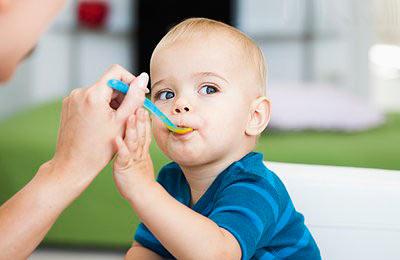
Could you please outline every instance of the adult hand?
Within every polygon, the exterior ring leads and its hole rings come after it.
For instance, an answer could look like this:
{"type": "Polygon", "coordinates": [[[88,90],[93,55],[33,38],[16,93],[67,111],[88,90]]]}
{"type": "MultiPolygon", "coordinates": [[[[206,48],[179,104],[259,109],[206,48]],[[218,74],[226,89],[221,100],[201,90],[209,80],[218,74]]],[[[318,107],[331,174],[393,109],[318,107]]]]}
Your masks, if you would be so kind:
{"type": "Polygon", "coordinates": [[[55,156],[52,161],[53,166],[62,169],[70,169],[69,172],[76,173],[78,178],[83,178],[82,173],[83,171],[90,180],[102,170],[112,158],[116,150],[114,139],[118,136],[123,136],[126,122],[129,115],[133,114],[137,108],[142,106],[145,98],[146,86],[148,82],[148,76],[145,72],[136,78],[130,73],[118,65],[114,65],[105,73],[97,83],[90,87],[85,89],[76,89],[67,97],[63,101],[61,123],[55,156]],[[111,79],[117,79],[132,85],[125,97],[121,94],[108,87],[107,82],[111,79]]]}
{"type": "Polygon", "coordinates": [[[61,213],[90,183],[111,159],[116,149],[112,143],[117,136],[121,136],[128,116],[143,104],[145,90],[148,80],[148,74],[142,74],[137,78],[118,65],[114,65],[104,74],[98,82],[89,88],[74,90],[63,102],[60,130],[55,155],[50,161],[42,165],[36,175],[26,186],[0,207],[0,259],[23,259],[28,257],[41,241],[61,213]],[[130,83],[131,87],[125,97],[121,94],[116,93],[107,86],[107,81],[112,78],[130,83]]]}

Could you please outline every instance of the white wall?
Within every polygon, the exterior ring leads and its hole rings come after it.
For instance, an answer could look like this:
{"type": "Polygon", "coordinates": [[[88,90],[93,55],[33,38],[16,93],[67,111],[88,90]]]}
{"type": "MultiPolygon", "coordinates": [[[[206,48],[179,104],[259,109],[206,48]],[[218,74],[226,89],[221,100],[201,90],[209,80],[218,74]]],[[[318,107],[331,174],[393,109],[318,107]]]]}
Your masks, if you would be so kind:
{"type": "MultiPolygon", "coordinates": [[[[368,71],[368,50],[370,43],[368,16],[369,1],[349,0],[330,1],[326,0],[237,0],[238,13],[237,26],[257,41],[265,54],[269,67],[269,79],[272,86],[276,82],[297,82],[306,79],[331,83],[360,95],[367,96],[369,92],[368,71]],[[309,49],[313,55],[306,55],[302,38],[305,32],[311,33],[314,37],[309,49]],[[314,23],[308,25],[307,4],[311,1],[315,2],[314,12],[316,15],[314,23]]],[[[103,71],[111,64],[118,63],[129,68],[134,68],[131,42],[132,24],[135,1],[125,0],[110,0],[111,10],[110,19],[105,31],[99,32],[76,30],[75,11],[76,1],[69,1],[65,9],[59,16],[48,31],[41,39],[35,52],[26,65],[22,66],[8,87],[0,89],[0,118],[26,106],[64,96],[74,88],[88,85],[96,81],[103,71]],[[22,91],[25,97],[19,96],[22,91]]]]}
{"type": "Polygon", "coordinates": [[[372,39],[371,33],[370,0],[365,1],[351,0],[338,0],[334,1],[322,0],[238,0],[238,6],[239,14],[238,27],[254,38],[260,45],[266,57],[270,71],[269,79],[272,86],[275,82],[308,80],[332,83],[340,87],[362,96],[367,97],[369,93],[368,70],[368,50],[371,45],[372,39]],[[304,34],[309,34],[311,43],[308,50],[304,44],[304,34]],[[313,2],[313,9],[309,4],[313,2]],[[314,14],[313,19],[310,14],[314,14]]]}

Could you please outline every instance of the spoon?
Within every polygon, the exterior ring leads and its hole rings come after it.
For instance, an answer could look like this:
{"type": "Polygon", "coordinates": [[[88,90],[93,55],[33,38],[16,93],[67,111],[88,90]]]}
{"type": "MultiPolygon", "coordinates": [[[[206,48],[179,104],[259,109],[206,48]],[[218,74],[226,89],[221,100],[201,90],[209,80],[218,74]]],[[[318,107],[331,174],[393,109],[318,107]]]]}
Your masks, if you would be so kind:
{"type": "MultiPolygon", "coordinates": [[[[166,115],[159,110],[154,103],[153,103],[147,98],[145,98],[144,103],[144,107],[149,111],[152,113],[162,121],[170,131],[174,132],[178,134],[184,134],[193,131],[193,129],[191,128],[183,128],[179,127],[174,124],[168,119],[166,115]]],[[[125,83],[119,80],[113,79],[112,79],[107,82],[108,86],[124,94],[126,94],[129,88],[129,86],[125,83]]]]}

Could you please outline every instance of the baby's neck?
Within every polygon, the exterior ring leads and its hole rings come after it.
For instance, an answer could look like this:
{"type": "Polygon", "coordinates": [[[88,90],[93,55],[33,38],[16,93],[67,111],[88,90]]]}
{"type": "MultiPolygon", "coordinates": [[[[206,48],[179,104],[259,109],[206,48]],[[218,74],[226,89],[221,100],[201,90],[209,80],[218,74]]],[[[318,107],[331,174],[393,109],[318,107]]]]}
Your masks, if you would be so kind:
{"type": "Polygon", "coordinates": [[[191,206],[197,202],[210,186],[219,174],[230,165],[234,162],[240,160],[244,156],[252,150],[248,151],[242,151],[235,153],[230,154],[225,157],[215,161],[206,164],[186,167],[181,165],[181,168],[190,187],[191,193],[191,206]]]}

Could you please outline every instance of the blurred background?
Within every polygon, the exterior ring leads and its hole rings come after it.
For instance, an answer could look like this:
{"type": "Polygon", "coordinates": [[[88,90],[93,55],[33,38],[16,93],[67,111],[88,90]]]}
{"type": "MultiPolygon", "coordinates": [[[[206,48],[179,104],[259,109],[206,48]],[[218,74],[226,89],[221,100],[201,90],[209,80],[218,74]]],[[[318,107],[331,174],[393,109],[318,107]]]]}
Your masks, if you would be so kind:
{"type": "MultiPolygon", "coordinates": [[[[30,57],[25,60],[7,86],[0,89],[0,203],[4,202],[29,181],[43,162],[51,158],[54,151],[61,107],[60,100],[74,88],[92,85],[111,64],[120,64],[136,74],[148,70],[149,58],[154,47],[169,28],[187,17],[209,17],[235,26],[251,37],[263,50],[268,66],[268,80],[267,95],[272,99],[272,117],[270,125],[261,138],[257,150],[264,154],[265,160],[298,163],[336,165],[400,170],[400,0],[222,0],[216,1],[94,0],[68,1],[65,8],[41,39],[30,57]]],[[[134,213],[117,193],[108,166],[84,194],[67,209],[46,237],[43,246],[51,247],[116,250],[121,252],[130,246],[138,220],[134,213]]],[[[157,170],[168,161],[153,144],[151,153],[157,170]]]]}

